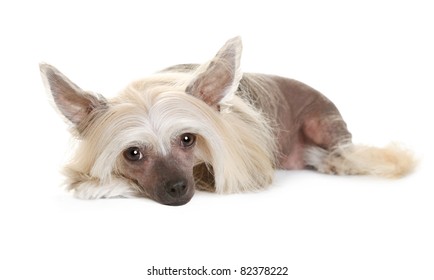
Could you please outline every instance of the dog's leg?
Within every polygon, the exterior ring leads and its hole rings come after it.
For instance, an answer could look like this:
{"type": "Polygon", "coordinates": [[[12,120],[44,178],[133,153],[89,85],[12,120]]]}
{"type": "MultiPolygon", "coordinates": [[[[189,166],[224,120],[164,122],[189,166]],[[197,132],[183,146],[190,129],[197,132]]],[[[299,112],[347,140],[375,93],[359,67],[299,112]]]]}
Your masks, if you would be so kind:
{"type": "Polygon", "coordinates": [[[215,179],[213,173],[212,167],[211,166],[207,166],[204,162],[200,164],[196,165],[193,170],[195,181],[196,189],[203,191],[211,192],[215,192],[215,179]]]}
{"type": "Polygon", "coordinates": [[[126,185],[124,181],[120,181],[119,179],[113,179],[107,184],[102,185],[92,181],[87,181],[79,184],[73,187],[74,195],[76,198],[85,199],[114,198],[124,198],[133,197],[137,196],[136,192],[130,186],[126,185]]]}
{"type": "Polygon", "coordinates": [[[307,166],[311,167],[323,173],[332,174],[357,174],[356,170],[352,170],[336,164],[335,161],[338,161],[341,156],[337,151],[338,147],[351,145],[351,133],[347,130],[345,122],[342,119],[339,114],[335,115],[323,115],[310,117],[306,119],[301,128],[303,136],[307,145],[307,149],[305,151],[304,158],[307,166]]]}
{"type": "Polygon", "coordinates": [[[306,165],[311,166],[320,172],[329,174],[348,175],[365,175],[367,174],[385,177],[400,177],[406,174],[412,170],[415,162],[411,153],[397,145],[392,145],[382,148],[372,147],[352,144],[351,139],[351,135],[346,128],[344,121],[338,116],[331,115],[307,119],[303,126],[303,133],[307,140],[312,144],[305,152],[305,159],[306,165]]]}

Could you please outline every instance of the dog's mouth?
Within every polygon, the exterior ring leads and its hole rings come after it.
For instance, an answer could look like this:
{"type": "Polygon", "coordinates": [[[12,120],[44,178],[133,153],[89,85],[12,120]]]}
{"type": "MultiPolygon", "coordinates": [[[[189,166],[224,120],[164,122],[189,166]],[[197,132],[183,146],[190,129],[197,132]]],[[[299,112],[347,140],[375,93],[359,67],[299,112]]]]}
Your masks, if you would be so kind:
{"type": "Polygon", "coordinates": [[[181,206],[186,204],[191,200],[192,196],[185,199],[182,199],[169,202],[165,203],[163,202],[162,204],[170,206],[181,206]]]}
{"type": "Polygon", "coordinates": [[[171,198],[167,199],[167,198],[160,200],[162,199],[155,200],[158,202],[165,205],[172,206],[181,206],[186,204],[192,199],[193,195],[188,195],[190,196],[185,196],[178,198],[171,198]]]}

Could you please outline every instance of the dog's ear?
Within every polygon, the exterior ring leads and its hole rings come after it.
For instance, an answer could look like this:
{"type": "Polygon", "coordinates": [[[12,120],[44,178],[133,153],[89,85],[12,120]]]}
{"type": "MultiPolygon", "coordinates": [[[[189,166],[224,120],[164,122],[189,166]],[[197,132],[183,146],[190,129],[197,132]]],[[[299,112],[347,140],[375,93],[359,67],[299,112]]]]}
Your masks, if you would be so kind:
{"type": "Polygon", "coordinates": [[[82,125],[83,122],[95,109],[106,108],[106,100],[101,96],[96,96],[83,90],[71,81],[57,69],[49,64],[41,63],[40,68],[42,78],[47,89],[52,95],[54,102],[61,113],[73,124],[78,128],[82,125]]]}
{"type": "Polygon", "coordinates": [[[206,67],[204,71],[199,73],[186,88],[186,92],[202,100],[210,106],[219,109],[219,103],[225,100],[229,100],[235,92],[237,88],[242,75],[240,68],[240,60],[242,49],[241,37],[236,37],[227,41],[225,45],[221,48],[217,54],[206,67]]]}

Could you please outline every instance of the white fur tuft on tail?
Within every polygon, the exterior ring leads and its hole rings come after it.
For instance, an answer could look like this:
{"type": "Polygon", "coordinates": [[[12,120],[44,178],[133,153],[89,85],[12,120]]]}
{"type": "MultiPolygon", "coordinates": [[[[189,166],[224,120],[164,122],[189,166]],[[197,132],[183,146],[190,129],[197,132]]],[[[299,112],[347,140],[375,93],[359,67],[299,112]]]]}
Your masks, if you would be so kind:
{"type": "Polygon", "coordinates": [[[320,172],[329,174],[346,175],[372,175],[390,178],[399,178],[409,173],[414,169],[416,162],[413,155],[410,151],[395,143],[393,143],[383,148],[360,145],[346,144],[338,147],[331,151],[326,150],[319,147],[312,147],[308,148],[305,154],[305,161],[307,166],[312,166],[320,172]]]}

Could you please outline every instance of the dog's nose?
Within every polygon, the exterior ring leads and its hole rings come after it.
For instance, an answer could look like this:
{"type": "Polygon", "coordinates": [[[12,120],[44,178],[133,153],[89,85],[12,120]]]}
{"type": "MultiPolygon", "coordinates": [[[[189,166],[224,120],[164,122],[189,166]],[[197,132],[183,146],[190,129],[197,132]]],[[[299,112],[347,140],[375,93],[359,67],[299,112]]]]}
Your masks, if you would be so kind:
{"type": "Polygon", "coordinates": [[[165,187],[166,192],[172,197],[175,198],[179,198],[183,196],[187,191],[187,182],[183,180],[176,182],[169,182],[165,187]]]}

